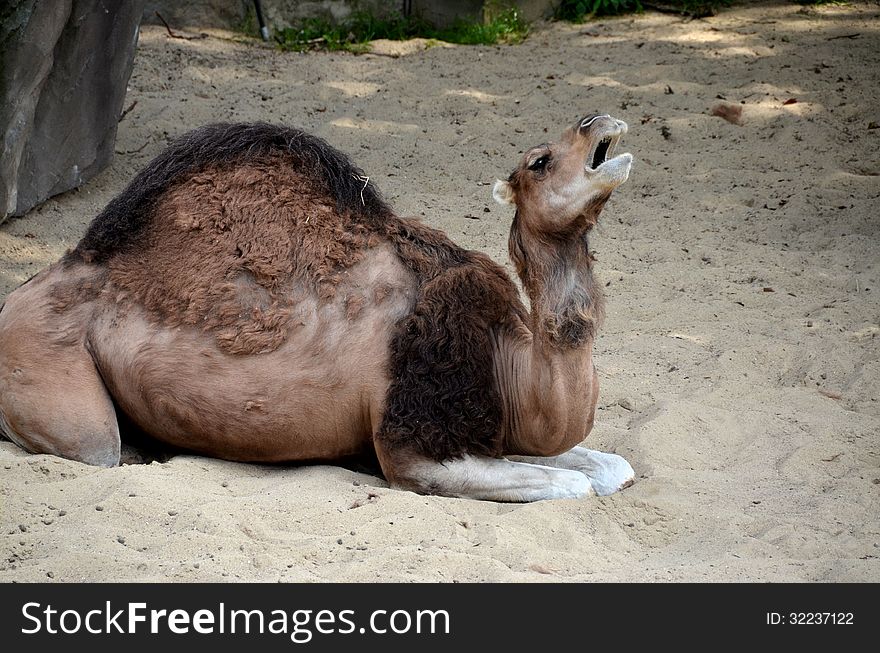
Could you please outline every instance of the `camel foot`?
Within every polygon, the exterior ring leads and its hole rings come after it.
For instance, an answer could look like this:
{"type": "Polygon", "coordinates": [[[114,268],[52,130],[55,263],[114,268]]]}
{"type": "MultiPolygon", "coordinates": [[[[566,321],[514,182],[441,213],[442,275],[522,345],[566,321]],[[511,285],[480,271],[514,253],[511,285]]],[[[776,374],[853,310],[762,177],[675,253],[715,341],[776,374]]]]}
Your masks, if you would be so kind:
{"type": "Polygon", "coordinates": [[[517,461],[557,468],[577,471],[585,475],[589,480],[595,493],[600,496],[607,496],[630,486],[634,483],[635,475],[633,468],[624,458],[616,454],[597,451],[578,446],[569,451],[554,457],[528,457],[520,456],[514,457],[517,461]]]}
{"type": "Polygon", "coordinates": [[[529,502],[542,500],[582,498],[594,494],[594,490],[589,479],[581,471],[553,468],[503,459],[466,455],[459,459],[438,462],[419,456],[412,455],[402,456],[398,454],[394,459],[380,456],[384,474],[392,486],[425,494],[503,502],[529,502]]]}
{"type": "Polygon", "coordinates": [[[580,462],[576,468],[588,477],[594,489],[599,496],[606,496],[628,487],[634,483],[635,475],[633,468],[624,458],[616,454],[584,449],[585,453],[579,454],[580,462]]]}

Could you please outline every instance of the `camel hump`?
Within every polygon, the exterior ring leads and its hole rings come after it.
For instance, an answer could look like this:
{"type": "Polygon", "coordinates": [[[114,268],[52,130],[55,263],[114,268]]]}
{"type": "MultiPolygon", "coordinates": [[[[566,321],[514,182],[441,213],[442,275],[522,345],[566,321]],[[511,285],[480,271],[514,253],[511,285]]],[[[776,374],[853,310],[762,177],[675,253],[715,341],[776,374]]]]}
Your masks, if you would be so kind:
{"type": "Polygon", "coordinates": [[[325,192],[340,214],[353,215],[365,222],[374,221],[391,215],[391,210],[367,176],[342,153],[320,138],[298,129],[258,122],[254,123],[219,123],[207,125],[180,136],[142,170],[122,192],[93,220],[84,236],[68,257],[98,263],[106,261],[115,254],[133,248],[148,230],[157,205],[172,186],[205,169],[232,166],[281,156],[289,160],[299,174],[306,177],[325,192]]]}

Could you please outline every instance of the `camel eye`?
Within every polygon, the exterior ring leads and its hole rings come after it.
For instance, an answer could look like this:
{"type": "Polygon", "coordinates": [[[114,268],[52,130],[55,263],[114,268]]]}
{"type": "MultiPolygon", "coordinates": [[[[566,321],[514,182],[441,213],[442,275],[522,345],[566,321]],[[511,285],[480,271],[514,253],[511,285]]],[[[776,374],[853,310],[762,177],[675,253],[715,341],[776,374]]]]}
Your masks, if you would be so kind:
{"type": "Polygon", "coordinates": [[[537,159],[532,164],[528,166],[529,169],[535,171],[543,171],[546,167],[550,159],[550,154],[544,155],[537,159]]]}

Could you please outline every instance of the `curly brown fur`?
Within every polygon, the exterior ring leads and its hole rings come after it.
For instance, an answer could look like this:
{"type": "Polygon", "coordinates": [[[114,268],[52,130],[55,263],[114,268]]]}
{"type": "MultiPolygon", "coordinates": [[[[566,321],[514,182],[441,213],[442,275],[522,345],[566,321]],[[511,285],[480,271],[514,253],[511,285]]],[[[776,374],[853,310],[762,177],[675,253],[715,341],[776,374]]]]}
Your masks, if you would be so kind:
{"type": "Polygon", "coordinates": [[[355,214],[340,214],[321,186],[295,168],[289,155],[270,154],[260,160],[245,161],[232,166],[206,168],[172,185],[155,208],[138,246],[116,253],[107,263],[110,271],[108,291],[137,302],[164,324],[171,326],[191,325],[216,334],[218,345],[231,354],[250,354],[275,350],[294,328],[294,307],[310,292],[325,300],[332,298],[344,271],[361,259],[364,249],[379,241],[355,214]]]}

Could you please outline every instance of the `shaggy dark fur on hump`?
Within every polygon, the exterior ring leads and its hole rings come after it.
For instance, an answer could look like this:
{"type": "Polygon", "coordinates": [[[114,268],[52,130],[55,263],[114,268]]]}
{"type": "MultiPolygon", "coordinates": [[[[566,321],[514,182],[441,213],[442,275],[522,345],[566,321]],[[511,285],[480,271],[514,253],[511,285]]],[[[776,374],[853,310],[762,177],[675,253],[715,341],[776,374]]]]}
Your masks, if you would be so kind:
{"type": "Polygon", "coordinates": [[[193,130],[176,139],[142,171],[131,182],[92,222],[83,238],[71,254],[88,261],[100,262],[136,244],[149,225],[156,203],[171,185],[187,175],[209,167],[262,158],[277,153],[289,155],[302,173],[322,185],[336,202],[338,212],[353,214],[366,221],[373,221],[391,214],[391,210],[364,174],[343,154],[321,139],[297,129],[263,123],[215,123],[193,130]]]}

